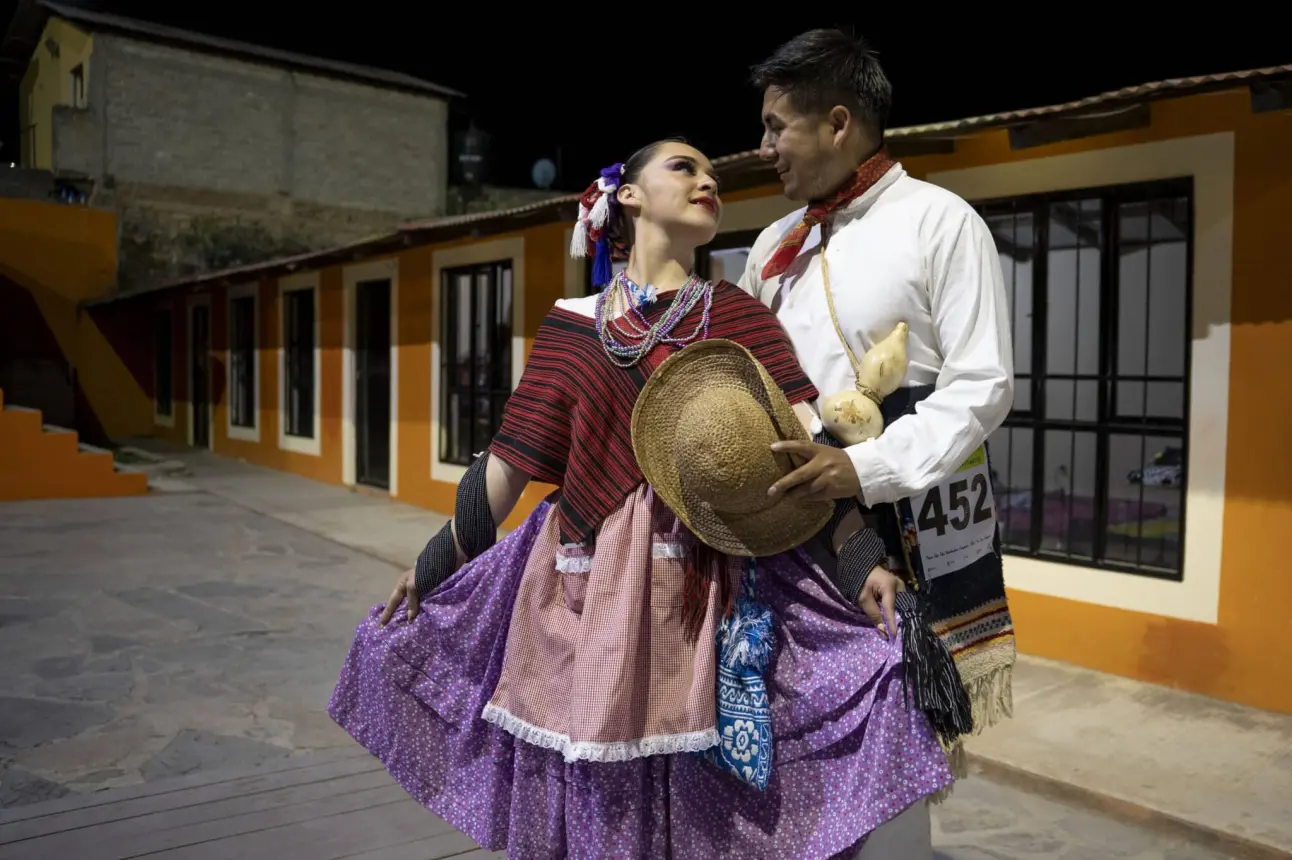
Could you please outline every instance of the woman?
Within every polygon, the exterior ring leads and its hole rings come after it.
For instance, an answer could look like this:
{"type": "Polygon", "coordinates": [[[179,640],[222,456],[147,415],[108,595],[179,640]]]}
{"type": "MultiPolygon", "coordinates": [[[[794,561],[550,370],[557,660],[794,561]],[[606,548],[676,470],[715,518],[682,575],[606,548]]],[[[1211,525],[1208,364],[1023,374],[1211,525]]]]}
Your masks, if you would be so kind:
{"type": "MultiPolygon", "coordinates": [[[[594,282],[606,285],[598,296],[558,302],[539,330],[522,381],[509,401],[499,434],[460,484],[455,517],[398,583],[389,601],[361,624],[328,710],[335,720],[380,759],[411,794],[485,847],[517,857],[828,857],[855,849],[874,828],[952,783],[950,769],[927,718],[903,699],[902,644],[868,621],[864,613],[799,549],[757,559],[756,599],[770,609],[777,645],[767,677],[776,758],[764,790],[732,776],[696,752],[722,750],[715,719],[715,637],[732,604],[737,566],[695,541],[645,481],[633,451],[630,424],[638,394],[664,358],[691,342],[720,337],[746,347],[805,421],[818,394],[803,374],[774,314],[730,283],[708,284],[690,273],[694,251],[715,237],[722,208],[710,162],[687,144],[664,140],[606,171],[584,196],[573,252],[595,248],[594,282]],[[496,530],[531,479],[560,486],[515,532],[494,546],[496,530]],[[611,278],[613,252],[628,254],[627,270],[611,278]]],[[[895,584],[872,533],[844,523],[853,538],[842,552],[862,567],[865,590],[891,593],[895,584]]]]}

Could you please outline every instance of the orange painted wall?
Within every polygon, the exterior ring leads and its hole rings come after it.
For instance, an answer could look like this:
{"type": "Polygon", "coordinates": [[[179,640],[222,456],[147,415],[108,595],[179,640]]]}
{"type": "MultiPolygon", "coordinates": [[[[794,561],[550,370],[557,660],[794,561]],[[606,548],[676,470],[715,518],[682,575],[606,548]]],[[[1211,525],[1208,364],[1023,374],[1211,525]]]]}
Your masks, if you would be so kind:
{"type": "MultiPolygon", "coordinates": [[[[1012,590],[1010,594],[1020,651],[1265,709],[1292,714],[1292,567],[1284,537],[1292,532],[1292,454],[1286,440],[1292,437],[1292,377],[1282,370],[1292,366],[1292,245],[1287,238],[1292,218],[1292,111],[1252,114],[1246,89],[1152,103],[1152,124],[1147,128],[1018,151],[1010,150],[1007,133],[995,130],[957,141],[956,153],[903,159],[903,165],[913,176],[1226,131],[1235,132],[1235,162],[1229,418],[1219,623],[1211,625],[1012,590]]],[[[768,187],[762,193],[780,194],[780,187],[768,187]]]]}
{"type": "MultiPolygon", "coordinates": [[[[1011,592],[1020,647],[1025,652],[1263,708],[1292,713],[1292,578],[1282,536],[1292,531],[1292,459],[1285,441],[1292,436],[1292,381],[1280,369],[1292,366],[1292,247],[1285,237],[1292,215],[1292,111],[1252,115],[1245,90],[1153,103],[1152,127],[1014,152],[1004,132],[987,132],[959,142],[955,154],[907,159],[904,164],[914,175],[1232,130],[1236,139],[1230,388],[1226,499],[1218,624],[1208,625],[1018,591],[1011,592]]],[[[418,247],[399,254],[398,498],[446,513],[452,510],[455,486],[431,480],[432,337],[438,336],[438,285],[432,283],[432,247],[418,247]]],[[[261,442],[255,445],[226,438],[227,395],[216,411],[216,451],[337,484],[341,479],[341,270],[332,267],[322,277],[322,456],[308,457],[277,450],[278,287],[273,281],[261,285],[261,442]]],[[[526,229],[525,349],[546,312],[564,292],[564,224],[526,229]]],[[[185,326],[180,312],[176,316],[176,427],[172,437],[185,433],[185,326]]],[[[214,302],[214,339],[222,370],[225,338],[223,297],[214,302]]],[[[516,525],[550,488],[534,487],[526,495],[507,525],[516,525]]]]}
{"type": "Polygon", "coordinates": [[[109,336],[100,330],[93,317],[78,312],[78,302],[104,295],[115,282],[117,225],[113,212],[31,200],[0,199],[0,273],[30,294],[65,358],[77,369],[78,397],[91,410],[96,429],[109,437],[145,433],[152,423],[149,398],[115,348],[109,336]]]}
{"type": "Polygon", "coordinates": [[[1072,152],[1232,130],[1236,137],[1230,388],[1226,493],[1219,618],[1215,626],[1015,591],[1010,593],[1021,651],[1257,707],[1292,713],[1292,576],[1285,536],[1292,533],[1292,456],[1286,442],[1292,435],[1292,378],[1280,370],[1292,366],[1292,244],[1286,240],[1292,213],[1292,111],[1252,114],[1246,90],[1154,103],[1151,128],[1022,151],[1010,151],[1004,132],[987,133],[960,143],[954,155],[910,159],[906,164],[914,175],[1072,152]]]}
{"type": "MultiPolygon", "coordinates": [[[[259,363],[257,368],[259,440],[255,442],[229,437],[228,333],[228,288],[220,287],[198,294],[211,297],[211,387],[213,403],[212,450],[220,455],[330,483],[341,483],[341,372],[343,341],[342,318],[343,295],[340,269],[334,267],[321,270],[318,287],[320,387],[316,393],[320,415],[320,454],[316,456],[279,448],[279,426],[278,351],[281,344],[281,307],[278,280],[261,281],[256,290],[258,318],[257,342],[259,363]]],[[[184,442],[187,435],[187,416],[178,412],[175,429],[158,428],[158,434],[184,442]]],[[[188,334],[180,330],[175,336],[185,344],[180,349],[184,379],[184,406],[187,410],[188,334]]],[[[179,316],[176,324],[183,329],[187,327],[185,317],[179,316]]]]}
{"type": "Polygon", "coordinates": [[[18,199],[0,199],[0,263],[26,280],[71,301],[94,298],[104,294],[114,282],[116,273],[116,219],[112,212],[68,205],[18,199]]]}
{"type": "MultiPolygon", "coordinates": [[[[47,432],[43,429],[41,413],[37,411],[2,410],[0,414],[0,501],[64,498],[94,498],[142,495],[148,492],[147,477],[142,473],[119,473],[115,471],[112,453],[106,452],[83,452],[78,449],[78,435],[70,432],[47,432]]],[[[0,403],[4,395],[0,390],[0,403]]]]}
{"type": "MultiPolygon", "coordinates": [[[[258,334],[259,442],[231,438],[228,431],[228,289],[223,287],[131,305],[118,313],[138,322],[131,330],[151,344],[151,334],[144,323],[153,307],[171,307],[175,326],[174,427],[154,426],[150,434],[180,444],[188,444],[189,379],[188,315],[194,297],[207,296],[211,304],[213,425],[212,448],[215,453],[337,485],[343,481],[342,419],[342,375],[344,332],[342,266],[320,270],[320,455],[315,457],[279,448],[278,349],[281,343],[281,310],[277,280],[260,283],[257,293],[259,320],[258,334]]],[[[398,360],[397,499],[445,513],[452,513],[457,485],[431,479],[431,405],[436,394],[431,365],[431,342],[439,336],[439,289],[432,281],[432,260],[434,249],[471,243],[467,241],[413,248],[398,255],[398,360]]],[[[555,301],[564,294],[565,224],[551,224],[525,230],[525,350],[527,354],[538,326],[555,301]]],[[[515,527],[553,487],[538,484],[529,488],[504,526],[515,527]]]]}
{"type": "Polygon", "coordinates": [[[399,256],[398,361],[399,368],[398,439],[398,497],[402,501],[447,513],[453,510],[455,486],[431,480],[432,362],[431,348],[439,291],[433,280],[431,247],[423,247],[404,252],[399,256]]]}
{"type": "MultiPolygon", "coordinates": [[[[517,234],[490,235],[486,240],[469,240],[409,251],[400,256],[399,361],[400,393],[399,464],[398,499],[451,514],[456,496],[456,485],[431,479],[431,400],[436,394],[431,365],[431,341],[440,333],[438,285],[433,284],[432,256],[435,248],[446,248],[520,235],[525,236],[525,270],[524,327],[526,356],[543,318],[564,292],[565,224],[550,224],[524,230],[517,234]]],[[[510,529],[518,525],[554,487],[536,484],[528,488],[504,526],[510,529]]]]}

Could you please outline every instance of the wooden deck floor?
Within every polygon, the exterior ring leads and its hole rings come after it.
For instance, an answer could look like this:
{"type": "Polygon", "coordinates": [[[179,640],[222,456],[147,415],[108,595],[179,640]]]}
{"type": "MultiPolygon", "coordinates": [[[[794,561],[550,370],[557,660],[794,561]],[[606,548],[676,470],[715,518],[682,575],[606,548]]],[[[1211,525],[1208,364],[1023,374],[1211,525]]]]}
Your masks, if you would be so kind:
{"type": "Polygon", "coordinates": [[[0,811],[0,860],[123,860],[145,857],[169,860],[417,860],[502,858],[504,854],[487,852],[411,799],[364,749],[351,747],[277,761],[252,771],[209,773],[153,782],[0,811]]]}

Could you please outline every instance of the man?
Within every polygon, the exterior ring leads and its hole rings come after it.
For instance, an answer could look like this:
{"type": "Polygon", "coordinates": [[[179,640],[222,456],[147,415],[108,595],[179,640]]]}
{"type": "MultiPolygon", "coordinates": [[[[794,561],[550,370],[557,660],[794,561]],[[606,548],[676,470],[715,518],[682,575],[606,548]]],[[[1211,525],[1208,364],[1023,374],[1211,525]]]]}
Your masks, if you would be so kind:
{"type": "MultiPolygon", "coordinates": [[[[817,443],[780,442],[772,447],[799,455],[806,462],[771,489],[803,500],[859,498],[871,510],[890,517],[889,546],[898,545],[930,601],[935,629],[951,646],[976,713],[992,714],[984,722],[1009,711],[1008,692],[997,703],[982,703],[982,686],[1008,677],[962,662],[962,650],[988,649],[993,663],[1013,664],[1012,627],[1005,604],[984,442],[1005,418],[1013,398],[1012,348],[1005,290],[997,251],[987,225],[967,202],[943,189],[910,177],[884,148],[884,129],[891,102],[891,85],[866,42],[835,30],[813,30],[786,43],[754,70],[753,82],[763,93],[761,158],[775,166],[788,198],[809,204],[768,227],[755,242],[740,286],[775,310],[792,339],[806,373],[824,397],[857,388],[853,362],[905,321],[909,364],[904,387],[884,400],[885,429],[878,438],[845,447],[822,432],[817,443]],[[828,266],[821,267],[824,225],[828,266]]],[[[928,858],[932,854],[927,805],[919,804],[875,831],[860,857],[928,858]]]]}

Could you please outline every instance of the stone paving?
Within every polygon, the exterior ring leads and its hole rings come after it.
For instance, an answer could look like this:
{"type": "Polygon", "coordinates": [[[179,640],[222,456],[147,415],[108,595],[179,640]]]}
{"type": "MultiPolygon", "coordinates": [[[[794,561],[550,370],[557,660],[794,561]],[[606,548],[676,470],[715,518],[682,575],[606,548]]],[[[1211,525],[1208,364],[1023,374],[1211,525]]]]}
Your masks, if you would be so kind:
{"type": "MultiPolygon", "coordinates": [[[[396,566],[203,491],[124,499],[35,502],[0,505],[0,807],[10,807],[82,792],[208,770],[245,767],[298,752],[353,744],[323,711],[356,624],[370,606],[384,598],[399,571],[396,566]]],[[[1125,859],[1216,860],[1222,856],[1157,833],[974,777],[933,813],[938,860],[1125,859]]]]}
{"type": "Polygon", "coordinates": [[[959,782],[951,798],[932,810],[935,860],[1117,860],[1220,860],[1241,855],[1215,852],[1203,847],[1189,845],[1179,837],[1158,832],[977,777],[959,782]]]}
{"type": "Polygon", "coordinates": [[[281,522],[245,510],[202,492],[126,499],[34,502],[0,505],[0,801],[0,806],[50,799],[69,793],[177,775],[208,767],[249,765],[298,750],[320,749],[352,743],[323,711],[356,623],[392,587],[398,568],[281,522]]]}

